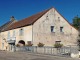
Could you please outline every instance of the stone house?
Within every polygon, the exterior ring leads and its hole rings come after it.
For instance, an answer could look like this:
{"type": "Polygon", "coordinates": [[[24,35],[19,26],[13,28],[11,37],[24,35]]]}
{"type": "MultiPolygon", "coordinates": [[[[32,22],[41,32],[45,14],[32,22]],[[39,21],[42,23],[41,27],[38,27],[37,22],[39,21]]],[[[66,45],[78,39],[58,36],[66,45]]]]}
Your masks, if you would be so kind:
{"type": "Polygon", "coordinates": [[[31,16],[21,20],[12,24],[6,28],[1,32],[1,35],[0,41],[1,39],[0,44],[0,49],[3,50],[5,49],[5,46],[7,46],[7,50],[11,51],[12,50],[12,46],[13,46],[19,43],[23,44],[32,43],[33,43],[34,46],[38,46],[36,45],[40,42],[45,44],[45,46],[52,46],[56,43],[61,43],[65,46],[70,45],[76,45],[76,42],[78,34],[78,29],[77,29],[68,22],[54,7],[52,7],[48,9],[43,11],[31,16]],[[4,35],[4,37],[2,37],[3,33],[4,35]],[[6,39],[3,39],[4,38],[6,39]]]}
{"type": "Polygon", "coordinates": [[[6,23],[0,27],[0,32],[1,32],[6,28],[12,24],[18,21],[13,17],[15,16],[11,16],[10,21],[6,23]]]}

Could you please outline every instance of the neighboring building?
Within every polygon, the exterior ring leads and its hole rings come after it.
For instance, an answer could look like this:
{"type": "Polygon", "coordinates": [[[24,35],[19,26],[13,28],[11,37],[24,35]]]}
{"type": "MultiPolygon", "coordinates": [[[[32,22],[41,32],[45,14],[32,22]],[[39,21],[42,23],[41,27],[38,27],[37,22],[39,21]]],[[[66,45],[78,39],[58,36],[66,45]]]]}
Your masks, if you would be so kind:
{"type": "Polygon", "coordinates": [[[6,28],[12,24],[18,21],[13,17],[15,16],[11,16],[10,21],[6,23],[0,27],[0,32],[1,32],[6,28]]]}
{"type": "Polygon", "coordinates": [[[45,44],[45,46],[52,46],[56,43],[54,42],[58,43],[62,43],[64,46],[71,45],[76,45],[76,42],[78,34],[78,30],[69,23],[57,10],[53,7],[49,9],[48,9],[36,14],[24,19],[12,24],[8,27],[6,29],[5,28],[3,32],[1,32],[1,37],[2,35],[1,39],[0,44],[1,42],[0,49],[3,50],[4,50],[4,47],[7,46],[10,51],[12,50],[12,46],[14,46],[16,44],[20,43],[22,44],[33,43],[34,46],[38,46],[36,45],[40,42],[45,44]],[[2,39],[5,38],[5,40],[2,39]]]}
{"type": "MultiPolygon", "coordinates": [[[[0,27],[0,39],[1,40],[1,37],[5,35],[6,34],[1,35],[1,33],[4,29],[8,27],[12,24],[18,21],[13,17],[15,16],[11,16],[10,21],[6,23],[0,27]]],[[[1,41],[0,41],[0,45],[1,43],[2,45],[1,41]]]]}

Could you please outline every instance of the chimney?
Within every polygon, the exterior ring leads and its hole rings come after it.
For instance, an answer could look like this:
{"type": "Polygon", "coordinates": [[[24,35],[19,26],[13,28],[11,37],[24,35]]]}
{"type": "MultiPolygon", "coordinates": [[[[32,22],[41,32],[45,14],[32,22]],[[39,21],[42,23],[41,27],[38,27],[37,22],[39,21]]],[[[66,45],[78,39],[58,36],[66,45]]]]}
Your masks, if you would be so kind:
{"type": "Polygon", "coordinates": [[[14,19],[14,16],[11,16],[10,21],[14,19]]]}

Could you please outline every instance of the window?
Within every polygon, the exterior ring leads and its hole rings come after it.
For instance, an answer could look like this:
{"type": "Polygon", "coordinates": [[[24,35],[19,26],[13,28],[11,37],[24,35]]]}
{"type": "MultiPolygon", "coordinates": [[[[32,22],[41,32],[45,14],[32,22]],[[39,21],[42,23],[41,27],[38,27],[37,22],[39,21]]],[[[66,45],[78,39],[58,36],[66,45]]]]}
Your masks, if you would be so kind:
{"type": "Polygon", "coordinates": [[[60,17],[58,17],[58,20],[60,20],[60,17]]]}
{"type": "Polygon", "coordinates": [[[8,38],[10,38],[10,32],[8,32],[8,38]]]}
{"type": "Polygon", "coordinates": [[[28,44],[32,42],[31,41],[27,41],[28,44]]]}
{"type": "Polygon", "coordinates": [[[24,35],[24,27],[23,29],[19,29],[19,36],[24,35]]]}
{"type": "Polygon", "coordinates": [[[15,31],[13,31],[13,37],[15,37],[15,31]]]}
{"type": "Polygon", "coordinates": [[[63,32],[63,27],[60,27],[60,32],[63,32]]]}
{"type": "Polygon", "coordinates": [[[2,40],[4,38],[4,34],[2,34],[2,40]]]}
{"type": "Polygon", "coordinates": [[[51,26],[51,32],[54,32],[54,26],[51,26]]]}
{"type": "Polygon", "coordinates": [[[48,18],[48,16],[45,17],[48,18]]]}
{"type": "Polygon", "coordinates": [[[56,44],[61,44],[61,41],[55,41],[56,44]]]}

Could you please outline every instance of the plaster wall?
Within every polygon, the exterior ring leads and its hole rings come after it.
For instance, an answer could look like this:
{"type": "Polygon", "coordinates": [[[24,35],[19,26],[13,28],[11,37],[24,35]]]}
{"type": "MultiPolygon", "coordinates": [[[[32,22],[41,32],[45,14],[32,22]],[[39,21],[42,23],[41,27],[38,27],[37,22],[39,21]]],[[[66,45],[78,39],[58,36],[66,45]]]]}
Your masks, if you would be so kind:
{"type": "Polygon", "coordinates": [[[27,44],[27,41],[32,41],[32,25],[28,26],[23,27],[10,30],[2,32],[1,31],[0,43],[1,43],[0,47],[1,51],[3,47],[2,44],[3,43],[4,43],[4,47],[7,46],[8,46],[8,51],[9,49],[9,44],[7,43],[8,33],[9,31],[10,33],[10,37],[13,37],[13,31],[15,31],[15,38],[16,36],[15,44],[16,44],[21,40],[22,40],[26,43],[24,44],[27,44]],[[20,36],[19,35],[19,29],[22,29],[20,28],[24,28],[24,35],[20,36]],[[2,38],[2,34],[4,34],[4,38],[7,40],[3,40],[2,38]],[[5,41],[6,41],[6,42],[5,43],[5,41]]]}
{"type": "Polygon", "coordinates": [[[53,46],[55,43],[55,41],[61,41],[61,42],[64,46],[71,45],[76,45],[77,35],[78,37],[78,31],[69,24],[57,11],[53,8],[51,9],[45,14],[40,18],[33,24],[33,43],[35,47],[39,42],[46,44],[44,45],[47,46],[53,46]],[[54,32],[51,32],[51,26],[54,26],[54,32]],[[63,27],[63,33],[60,32],[60,27],[63,27]],[[59,16],[60,20],[58,18],[59,16]]]}

